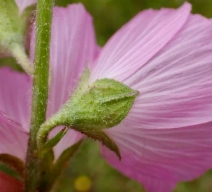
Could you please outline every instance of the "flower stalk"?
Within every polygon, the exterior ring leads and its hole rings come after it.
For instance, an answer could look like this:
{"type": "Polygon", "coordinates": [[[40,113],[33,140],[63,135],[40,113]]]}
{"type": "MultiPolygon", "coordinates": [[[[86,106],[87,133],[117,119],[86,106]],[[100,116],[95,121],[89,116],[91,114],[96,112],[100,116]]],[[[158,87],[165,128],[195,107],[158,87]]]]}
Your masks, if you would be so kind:
{"type": "Polygon", "coordinates": [[[24,47],[20,46],[22,45],[17,44],[13,44],[10,49],[10,50],[12,54],[16,59],[17,61],[24,70],[25,72],[31,76],[33,76],[34,72],[33,65],[31,65],[31,63],[28,57],[25,52],[24,47]]]}
{"type": "Polygon", "coordinates": [[[25,191],[30,192],[40,191],[39,186],[41,185],[42,179],[39,180],[40,176],[40,167],[46,167],[40,164],[44,163],[38,158],[36,154],[37,150],[36,136],[40,126],[45,120],[46,116],[48,93],[49,66],[50,49],[51,27],[52,16],[53,0],[38,0],[37,5],[36,30],[36,43],[35,47],[34,68],[34,78],[33,87],[32,106],[31,121],[30,136],[28,146],[26,165],[25,180],[25,191]]]}

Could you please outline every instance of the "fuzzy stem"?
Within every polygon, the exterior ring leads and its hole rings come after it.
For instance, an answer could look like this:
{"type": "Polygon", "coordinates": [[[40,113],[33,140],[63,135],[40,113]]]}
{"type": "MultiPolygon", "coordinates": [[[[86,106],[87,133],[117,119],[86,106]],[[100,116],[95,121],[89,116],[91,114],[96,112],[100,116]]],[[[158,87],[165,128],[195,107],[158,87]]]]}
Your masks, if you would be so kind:
{"type": "Polygon", "coordinates": [[[34,72],[33,66],[30,62],[30,61],[27,56],[25,52],[24,47],[18,44],[13,44],[10,49],[10,50],[12,54],[16,59],[18,63],[19,63],[26,73],[27,73],[31,76],[33,76],[34,72]]]}
{"type": "MultiPolygon", "coordinates": [[[[41,149],[45,143],[46,143],[49,132],[57,126],[62,125],[60,121],[62,117],[60,116],[64,114],[63,113],[61,114],[59,109],[59,111],[46,121],[41,125],[39,131],[37,133],[37,145],[38,149],[41,149]]],[[[70,122],[71,120],[71,115],[70,117],[70,122]]]]}
{"type": "Polygon", "coordinates": [[[37,146],[36,139],[37,133],[41,124],[45,121],[48,95],[48,87],[49,65],[50,45],[52,12],[53,2],[52,0],[38,0],[37,6],[36,29],[36,38],[35,55],[35,59],[34,61],[35,65],[33,89],[32,105],[31,122],[30,136],[28,146],[26,165],[25,182],[25,192],[37,192],[39,188],[40,182],[43,182],[39,179],[40,177],[40,169],[42,162],[38,158],[36,154],[37,152],[37,146]]]}

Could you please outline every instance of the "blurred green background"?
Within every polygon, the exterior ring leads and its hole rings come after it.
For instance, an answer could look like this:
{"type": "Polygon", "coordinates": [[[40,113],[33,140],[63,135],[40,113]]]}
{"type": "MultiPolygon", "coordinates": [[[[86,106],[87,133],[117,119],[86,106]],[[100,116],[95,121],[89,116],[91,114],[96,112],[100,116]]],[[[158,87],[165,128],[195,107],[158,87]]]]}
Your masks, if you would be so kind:
{"type": "MultiPolygon", "coordinates": [[[[54,192],[128,192],[144,192],[142,186],[138,183],[122,175],[117,171],[110,167],[101,157],[99,150],[98,144],[88,139],[87,139],[70,163],[55,187],[54,192]],[[79,188],[88,188],[80,191],[79,188]],[[85,179],[81,179],[83,175],[85,179]]],[[[55,4],[59,6],[66,6],[71,3],[75,3],[79,2],[83,3],[86,8],[93,17],[97,38],[98,44],[103,46],[110,37],[113,34],[124,24],[136,15],[136,14],[144,9],[151,8],[158,9],[162,7],[179,7],[185,0],[80,0],[55,0],[55,4]]],[[[212,172],[209,171],[200,178],[190,182],[184,183],[180,183],[175,190],[175,192],[212,192],[212,172]]],[[[198,13],[208,17],[212,17],[212,0],[191,0],[189,1],[193,6],[193,13],[198,13]]],[[[12,58],[5,58],[0,60],[0,64],[11,64],[15,62],[12,58]]]]}
{"type": "MultiPolygon", "coordinates": [[[[79,2],[83,3],[86,8],[94,18],[94,23],[96,31],[97,38],[100,45],[104,45],[104,44],[112,34],[139,12],[144,9],[153,8],[158,9],[162,7],[179,7],[186,0],[55,0],[56,5],[62,6],[66,6],[71,3],[75,3],[79,2]]],[[[187,2],[190,2],[193,6],[193,13],[199,13],[207,17],[212,17],[212,0],[191,0],[187,2]]]]}

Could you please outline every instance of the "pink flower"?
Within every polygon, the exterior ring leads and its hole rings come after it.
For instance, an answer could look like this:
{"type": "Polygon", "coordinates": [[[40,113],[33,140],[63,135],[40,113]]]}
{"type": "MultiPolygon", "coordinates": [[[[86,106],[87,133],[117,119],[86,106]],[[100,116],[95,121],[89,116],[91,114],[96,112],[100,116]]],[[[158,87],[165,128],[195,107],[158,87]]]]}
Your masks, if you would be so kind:
{"type": "MultiPolygon", "coordinates": [[[[54,12],[52,28],[51,55],[51,76],[47,115],[48,117],[57,112],[57,111],[68,98],[71,93],[75,88],[78,80],[87,63],[92,61],[96,56],[97,50],[92,23],[92,20],[90,16],[85,10],[82,5],[73,5],[66,8],[54,8],[54,12]]],[[[6,153],[17,157],[24,161],[26,155],[28,135],[30,126],[30,114],[31,100],[32,80],[26,74],[13,71],[5,67],[0,69],[0,154],[6,153]]],[[[54,149],[56,158],[68,147],[79,140],[82,135],[70,129],[63,139],[54,149]]],[[[50,135],[54,135],[61,128],[57,127],[50,135]]],[[[31,43],[34,45],[34,38],[31,43]]],[[[33,47],[31,53],[33,56],[33,47]]]]}
{"type": "Polygon", "coordinates": [[[15,0],[16,3],[18,7],[20,12],[22,13],[26,7],[27,8],[29,6],[30,6],[36,3],[38,1],[36,0],[15,0]]]}
{"type": "MultiPolygon", "coordinates": [[[[102,151],[103,155],[111,165],[130,177],[141,182],[149,192],[170,192],[175,186],[177,182],[194,179],[212,167],[212,114],[212,21],[201,16],[190,14],[190,5],[186,3],[177,10],[169,9],[163,9],[159,11],[149,10],[142,12],[122,28],[111,38],[98,55],[99,50],[95,43],[92,23],[90,18],[81,5],[73,5],[66,8],[54,8],[51,48],[51,83],[48,110],[48,117],[56,112],[72,93],[82,72],[88,63],[91,70],[91,77],[90,82],[103,78],[111,78],[121,82],[140,92],[132,108],[127,116],[118,126],[105,130],[106,134],[118,145],[122,157],[121,162],[113,152],[104,147],[102,151]]],[[[30,99],[31,81],[26,75],[13,72],[3,67],[0,71],[0,115],[0,143],[1,153],[10,153],[24,159],[26,150],[26,143],[30,117],[30,99]]],[[[55,148],[56,157],[66,148],[78,140],[82,136],[74,131],[70,131],[55,148]]],[[[31,54],[33,55],[33,48],[31,54]]]]}
{"type": "Polygon", "coordinates": [[[202,174],[212,166],[212,77],[211,73],[212,69],[212,21],[199,15],[190,15],[190,5],[186,2],[183,6],[176,10],[168,9],[163,9],[159,11],[149,10],[143,12],[139,14],[116,33],[103,48],[97,60],[91,70],[91,82],[101,78],[111,78],[121,82],[140,92],[139,96],[137,97],[131,110],[128,115],[118,126],[105,130],[105,133],[118,145],[122,157],[121,162],[114,153],[103,147],[103,155],[111,165],[128,176],[137,180],[142,183],[148,192],[170,192],[175,186],[177,182],[194,179],[202,174]]]}

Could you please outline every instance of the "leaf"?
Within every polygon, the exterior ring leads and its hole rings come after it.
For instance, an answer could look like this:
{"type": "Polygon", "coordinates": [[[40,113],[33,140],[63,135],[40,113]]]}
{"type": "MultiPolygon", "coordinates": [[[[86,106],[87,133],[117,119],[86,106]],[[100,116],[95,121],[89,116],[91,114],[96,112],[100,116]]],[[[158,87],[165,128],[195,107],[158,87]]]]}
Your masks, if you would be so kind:
{"type": "Polygon", "coordinates": [[[46,153],[47,153],[62,139],[69,129],[70,128],[65,127],[65,128],[61,130],[58,134],[46,142],[40,150],[38,154],[38,155],[40,158],[44,157],[46,153]]]}
{"type": "Polygon", "coordinates": [[[12,156],[8,154],[0,154],[0,171],[1,171],[15,178],[21,180],[19,179],[23,178],[24,172],[24,164],[21,160],[16,157],[12,156]]]}

